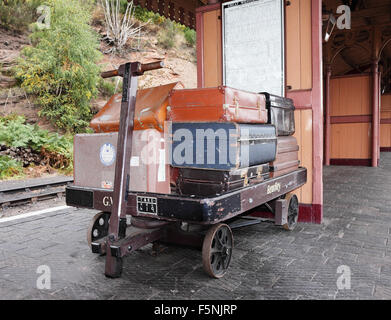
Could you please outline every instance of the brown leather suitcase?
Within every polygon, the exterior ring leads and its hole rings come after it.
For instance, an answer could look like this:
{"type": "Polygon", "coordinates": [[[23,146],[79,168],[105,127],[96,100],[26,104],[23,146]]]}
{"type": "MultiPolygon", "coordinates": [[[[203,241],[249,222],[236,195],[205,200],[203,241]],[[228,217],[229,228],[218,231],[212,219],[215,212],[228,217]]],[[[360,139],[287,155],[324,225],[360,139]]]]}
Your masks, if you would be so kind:
{"type": "MultiPolygon", "coordinates": [[[[129,191],[150,192],[166,194],[171,194],[170,181],[170,167],[167,161],[166,150],[166,145],[162,140],[165,134],[154,129],[133,131],[132,157],[129,164],[130,168],[129,191]]],[[[113,189],[114,185],[116,150],[118,137],[118,133],[99,133],[97,134],[76,134],[74,140],[74,185],[82,187],[95,188],[113,189]]]]}
{"type": "Polygon", "coordinates": [[[273,178],[281,176],[296,170],[299,168],[299,161],[297,161],[295,165],[290,167],[284,168],[286,169],[282,169],[275,171],[270,171],[270,177],[273,178]]]}
{"type": "Polygon", "coordinates": [[[268,117],[266,106],[266,100],[265,95],[239,90],[224,86],[209,88],[193,89],[173,90],[170,95],[167,113],[168,120],[175,122],[227,122],[250,123],[267,123],[268,117]]]}
{"type": "MultiPolygon", "coordinates": [[[[167,115],[168,96],[175,87],[182,87],[181,82],[176,82],[160,86],[139,90],[138,89],[135,111],[134,126],[134,130],[156,129],[162,132],[167,115]]],[[[119,128],[119,122],[122,96],[120,93],[112,96],[103,108],[95,115],[90,123],[90,127],[97,133],[110,132],[118,132],[119,128]]]]}
{"type": "Polygon", "coordinates": [[[179,168],[176,185],[176,192],[182,195],[207,196],[213,196],[244,187],[264,180],[270,178],[269,169],[269,164],[263,164],[246,168],[227,171],[207,170],[203,169],[179,168]]]}
{"type": "Polygon", "coordinates": [[[272,162],[270,164],[271,177],[276,177],[290,172],[298,169],[300,162],[298,158],[298,154],[299,148],[296,138],[292,136],[281,136],[277,138],[277,148],[276,159],[272,162]]]}
{"type": "Polygon", "coordinates": [[[287,152],[276,154],[276,160],[272,162],[272,167],[277,170],[278,170],[278,167],[282,167],[281,166],[291,162],[298,161],[298,150],[294,151],[287,152]]]}
{"type": "Polygon", "coordinates": [[[293,136],[281,136],[277,138],[277,153],[284,153],[288,152],[297,151],[299,150],[299,145],[298,147],[297,139],[293,136]]]}

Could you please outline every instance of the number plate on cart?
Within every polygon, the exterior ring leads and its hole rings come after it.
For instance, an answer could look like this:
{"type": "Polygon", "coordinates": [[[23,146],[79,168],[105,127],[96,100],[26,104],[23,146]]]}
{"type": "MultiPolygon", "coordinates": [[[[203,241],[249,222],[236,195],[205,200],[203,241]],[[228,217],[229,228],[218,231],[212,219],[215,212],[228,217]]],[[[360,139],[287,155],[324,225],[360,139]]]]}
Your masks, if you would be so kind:
{"type": "Polygon", "coordinates": [[[157,198],[153,197],[147,197],[137,196],[137,212],[139,213],[148,214],[157,215],[157,198]]]}

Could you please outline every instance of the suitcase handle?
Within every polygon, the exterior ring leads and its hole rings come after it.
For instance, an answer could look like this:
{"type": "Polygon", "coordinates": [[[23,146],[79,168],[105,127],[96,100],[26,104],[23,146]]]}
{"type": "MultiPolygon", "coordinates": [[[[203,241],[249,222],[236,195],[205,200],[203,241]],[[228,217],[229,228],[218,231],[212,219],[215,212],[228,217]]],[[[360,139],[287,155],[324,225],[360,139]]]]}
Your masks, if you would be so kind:
{"type": "MultiPolygon", "coordinates": [[[[137,73],[142,74],[147,71],[150,71],[159,69],[164,67],[164,62],[162,61],[157,61],[159,62],[155,62],[144,64],[139,63],[137,73]]],[[[109,78],[123,75],[121,71],[123,65],[122,65],[116,70],[112,70],[104,72],[101,73],[101,77],[104,78],[109,78]]]]}

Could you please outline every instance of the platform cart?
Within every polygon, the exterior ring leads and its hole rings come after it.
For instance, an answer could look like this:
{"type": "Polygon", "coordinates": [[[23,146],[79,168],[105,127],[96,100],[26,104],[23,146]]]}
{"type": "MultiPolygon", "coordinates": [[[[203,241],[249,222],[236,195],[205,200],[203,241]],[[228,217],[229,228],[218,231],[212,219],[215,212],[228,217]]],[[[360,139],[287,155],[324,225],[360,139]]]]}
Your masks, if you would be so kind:
{"type": "Polygon", "coordinates": [[[89,188],[72,185],[66,188],[66,203],[70,206],[95,209],[101,211],[93,217],[87,232],[87,239],[93,253],[106,255],[105,276],[114,278],[120,277],[122,270],[122,261],[124,257],[149,243],[153,243],[153,250],[158,250],[160,243],[195,246],[202,249],[202,258],[204,270],[212,277],[217,278],[224,276],[230,264],[234,242],[232,229],[259,223],[266,220],[251,216],[252,212],[261,205],[272,213],[275,224],[287,230],[293,230],[297,223],[299,209],[297,196],[291,192],[307,183],[307,170],[301,167],[297,170],[275,178],[271,178],[221,195],[210,197],[201,197],[128,191],[129,179],[129,165],[131,157],[133,129],[137,90],[137,78],[145,72],[162,68],[163,62],[145,64],[131,62],[120,66],[119,69],[102,73],[102,77],[107,78],[117,76],[123,77],[123,87],[114,181],[114,189],[89,188]],[[127,215],[131,215],[131,224],[127,224],[127,215]]]}

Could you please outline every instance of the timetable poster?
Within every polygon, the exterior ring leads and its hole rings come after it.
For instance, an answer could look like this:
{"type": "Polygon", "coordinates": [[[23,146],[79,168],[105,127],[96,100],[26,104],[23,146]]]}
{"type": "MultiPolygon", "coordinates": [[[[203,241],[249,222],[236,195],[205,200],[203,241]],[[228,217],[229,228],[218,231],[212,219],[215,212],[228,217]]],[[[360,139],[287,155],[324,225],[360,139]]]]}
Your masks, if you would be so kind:
{"type": "Polygon", "coordinates": [[[285,90],[284,68],[285,64],[284,59],[284,9],[282,0],[240,0],[227,2],[223,4],[223,73],[224,85],[235,88],[255,92],[267,92],[278,95],[284,96],[285,90]]]}

